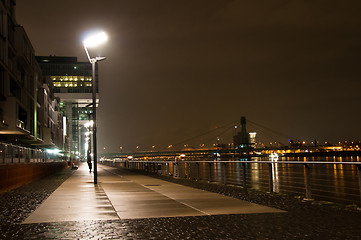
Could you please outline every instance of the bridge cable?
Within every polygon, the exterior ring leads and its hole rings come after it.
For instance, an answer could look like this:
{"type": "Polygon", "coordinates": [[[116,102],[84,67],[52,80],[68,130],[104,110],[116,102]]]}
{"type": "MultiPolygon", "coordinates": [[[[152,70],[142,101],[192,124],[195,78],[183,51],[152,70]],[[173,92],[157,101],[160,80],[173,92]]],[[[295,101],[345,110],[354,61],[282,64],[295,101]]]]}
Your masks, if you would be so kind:
{"type": "Polygon", "coordinates": [[[211,133],[221,129],[230,126],[228,125],[233,125],[238,122],[239,122],[238,120],[236,121],[232,121],[232,122],[216,128],[203,133],[193,137],[187,139],[182,141],[175,144],[173,144],[173,146],[177,146],[189,141],[196,139],[200,137],[211,133]]]}
{"type": "Polygon", "coordinates": [[[293,137],[288,135],[275,130],[271,129],[260,124],[254,122],[248,119],[247,120],[248,122],[252,124],[262,128],[279,136],[284,137],[288,139],[296,139],[293,137]]]}

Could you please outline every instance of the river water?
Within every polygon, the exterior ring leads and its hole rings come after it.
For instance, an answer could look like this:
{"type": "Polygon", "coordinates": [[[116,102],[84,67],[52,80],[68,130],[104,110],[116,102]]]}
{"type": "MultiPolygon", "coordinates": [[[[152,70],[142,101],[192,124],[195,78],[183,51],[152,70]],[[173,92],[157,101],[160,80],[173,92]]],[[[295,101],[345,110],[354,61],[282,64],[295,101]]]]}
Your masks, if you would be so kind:
{"type": "MultiPolygon", "coordinates": [[[[270,181],[270,174],[272,174],[272,187],[274,192],[296,195],[304,198],[305,194],[306,170],[303,164],[294,164],[288,163],[276,164],[280,161],[315,162],[332,162],[329,164],[309,164],[310,169],[309,174],[310,178],[310,190],[312,198],[316,200],[334,202],[345,204],[360,204],[360,195],[358,175],[358,170],[356,165],[331,164],[337,162],[360,162],[360,157],[348,156],[346,157],[280,157],[273,164],[261,163],[234,162],[234,160],[224,159],[219,158],[215,159],[202,159],[201,161],[210,161],[212,163],[200,162],[197,164],[186,164],[179,160],[178,170],[181,177],[197,178],[230,184],[239,185],[243,186],[243,173],[245,172],[247,186],[256,189],[264,191],[269,191],[270,181]],[[225,165],[223,161],[228,161],[225,165]],[[272,172],[269,171],[271,166],[272,172]]],[[[252,158],[252,161],[268,161],[271,159],[267,158],[252,158]]],[[[191,159],[199,161],[199,159],[191,159]]]]}

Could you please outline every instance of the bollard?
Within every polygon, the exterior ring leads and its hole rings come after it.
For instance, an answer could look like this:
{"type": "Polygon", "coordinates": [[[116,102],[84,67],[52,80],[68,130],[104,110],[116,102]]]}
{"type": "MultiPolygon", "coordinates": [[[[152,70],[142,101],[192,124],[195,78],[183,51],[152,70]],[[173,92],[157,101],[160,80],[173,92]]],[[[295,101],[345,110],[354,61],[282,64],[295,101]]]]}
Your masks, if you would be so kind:
{"type": "Polygon", "coordinates": [[[269,192],[272,193],[273,191],[273,167],[271,163],[268,163],[269,167],[269,192]]]}
{"type": "Polygon", "coordinates": [[[246,188],[247,187],[246,174],[246,163],[242,163],[243,171],[243,187],[246,188]]]}
{"type": "Polygon", "coordinates": [[[304,164],[305,174],[305,182],[306,198],[305,196],[304,200],[313,200],[312,197],[311,192],[311,188],[310,173],[311,169],[309,165],[308,164],[304,164]]]}

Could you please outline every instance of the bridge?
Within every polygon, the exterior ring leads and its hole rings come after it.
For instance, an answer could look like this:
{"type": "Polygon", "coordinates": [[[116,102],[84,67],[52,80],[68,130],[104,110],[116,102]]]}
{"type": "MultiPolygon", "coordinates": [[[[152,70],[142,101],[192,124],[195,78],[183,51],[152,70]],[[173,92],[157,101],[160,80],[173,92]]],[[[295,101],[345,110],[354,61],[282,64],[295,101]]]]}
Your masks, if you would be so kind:
{"type": "Polygon", "coordinates": [[[285,156],[351,156],[361,156],[361,142],[355,142],[331,144],[327,142],[322,144],[315,140],[311,143],[307,143],[289,135],[267,127],[250,120],[248,120],[247,124],[251,126],[252,131],[246,131],[246,117],[241,117],[240,121],[233,121],[229,123],[194,136],[190,137],[169,145],[167,148],[157,149],[153,145],[151,150],[144,150],[137,149],[134,151],[123,152],[122,147],[120,152],[104,152],[99,154],[100,158],[113,159],[117,158],[121,159],[134,158],[140,159],[141,158],[151,159],[158,158],[177,158],[185,155],[195,157],[207,157],[218,156],[238,158],[250,158],[256,156],[266,156],[275,153],[285,156]],[[267,144],[266,141],[272,141],[267,144]],[[287,144],[283,143],[287,140],[287,144]]]}

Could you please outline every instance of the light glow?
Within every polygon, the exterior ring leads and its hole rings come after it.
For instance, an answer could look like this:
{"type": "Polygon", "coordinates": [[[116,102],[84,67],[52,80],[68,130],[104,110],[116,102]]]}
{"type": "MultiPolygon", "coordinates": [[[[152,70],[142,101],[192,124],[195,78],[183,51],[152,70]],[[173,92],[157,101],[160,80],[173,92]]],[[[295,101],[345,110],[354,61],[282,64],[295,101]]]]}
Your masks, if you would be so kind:
{"type": "Polygon", "coordinates": [[[67,127],[66,116],[63,116],[63,136],[66,136],[67,134],[67,127]]]}
{"type": "Polygon", "coordinates": [[[93,126],[93,120],[91,120],[83,125],[87,128],[88,128],[92,126],[93,126]]]}
{"type": "Polygon", "coordinates": [[[104,43],[108,40],[108,37],[106,33],[104,32],[100,32],[93,34],[87,37],[83,42],[84,46],[90,48],[95,47],[104,43]]]}
{"type": "Polygon", "coordinates": [[[57,149],[46,149],[46,152],[52,154],[59,154],[61,150],[57,149]]]}

